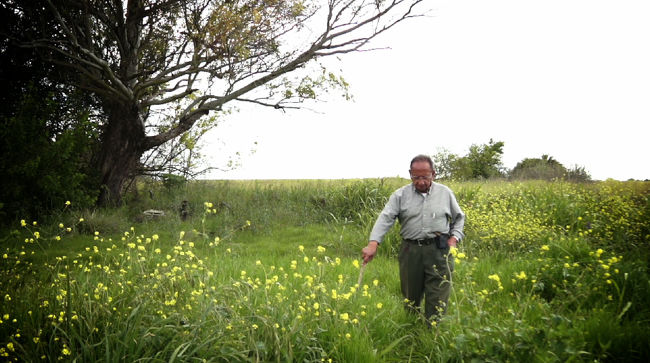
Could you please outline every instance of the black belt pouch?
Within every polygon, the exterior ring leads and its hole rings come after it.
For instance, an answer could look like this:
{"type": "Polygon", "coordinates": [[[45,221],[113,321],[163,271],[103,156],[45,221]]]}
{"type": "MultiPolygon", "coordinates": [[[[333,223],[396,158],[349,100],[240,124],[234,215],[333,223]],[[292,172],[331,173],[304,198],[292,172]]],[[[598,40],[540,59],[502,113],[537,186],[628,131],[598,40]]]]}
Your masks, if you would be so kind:
{"type": "Polygon", "coordinates": [[[436,240],[437,242],[437,247],[440,249],[444,249],[449,247],[448,243],[449,235],[445,234],[440,234],[442,235],[437,236],[436,240]]]}

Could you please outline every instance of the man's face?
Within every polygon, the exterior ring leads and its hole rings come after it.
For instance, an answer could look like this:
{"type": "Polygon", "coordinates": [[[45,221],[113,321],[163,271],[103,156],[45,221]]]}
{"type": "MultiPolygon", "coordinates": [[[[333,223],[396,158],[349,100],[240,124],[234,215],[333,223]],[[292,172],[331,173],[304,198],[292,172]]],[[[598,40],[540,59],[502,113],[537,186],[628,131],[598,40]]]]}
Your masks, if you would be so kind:
{"type": "Polygon", "coordinates": [[[428,162],[424,161],[417,161],[412,164],[410,172],[411,179],[417,191],[424,193],[428,191],[434,178],[434,174],[428,162]]]}

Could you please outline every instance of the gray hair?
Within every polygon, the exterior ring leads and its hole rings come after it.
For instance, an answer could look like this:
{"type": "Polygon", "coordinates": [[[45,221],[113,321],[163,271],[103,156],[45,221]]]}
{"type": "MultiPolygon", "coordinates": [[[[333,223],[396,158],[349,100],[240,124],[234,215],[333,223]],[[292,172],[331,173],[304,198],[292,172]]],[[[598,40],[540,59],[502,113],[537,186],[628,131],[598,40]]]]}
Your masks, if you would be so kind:
{"type": "Polygon", "coordinates": [[[411,160],[410,167],[411,169],[414,162],[428,162],[430,166],[432,171],[435,173],[435,170],[433,162],[431,158],[431,157],[428,156],[423,154],[421,154],[416,156],[411,160]]]}

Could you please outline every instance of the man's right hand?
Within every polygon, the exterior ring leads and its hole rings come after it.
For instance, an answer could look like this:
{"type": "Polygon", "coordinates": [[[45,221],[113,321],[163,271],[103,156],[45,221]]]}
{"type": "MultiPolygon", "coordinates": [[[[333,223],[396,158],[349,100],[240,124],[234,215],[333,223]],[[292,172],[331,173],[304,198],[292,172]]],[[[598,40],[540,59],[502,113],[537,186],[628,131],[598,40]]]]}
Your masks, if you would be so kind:
{"type": "Polygon", "coordinates": [[[362,255],[363,263],[364,265],[371,261],[375,256],[377,252],[377,248],[379,243],[376,241],[370,241],[367,246],[362,249],[362,255]]]}

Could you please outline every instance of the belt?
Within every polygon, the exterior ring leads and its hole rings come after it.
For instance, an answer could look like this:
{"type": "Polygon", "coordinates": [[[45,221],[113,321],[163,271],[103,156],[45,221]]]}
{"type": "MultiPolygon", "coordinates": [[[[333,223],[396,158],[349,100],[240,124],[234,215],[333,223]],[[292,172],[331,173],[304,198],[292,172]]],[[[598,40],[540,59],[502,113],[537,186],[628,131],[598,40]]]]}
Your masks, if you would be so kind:
{"type": "Polygon", "coordinates": [[[409,243],[414,244],[415,244],[419,246],[426,245],[434,244],[438,242],[439,240],[439,236],[435,236],[437,237],[422,239],[405,239],[403,240],[409,243]]]}

